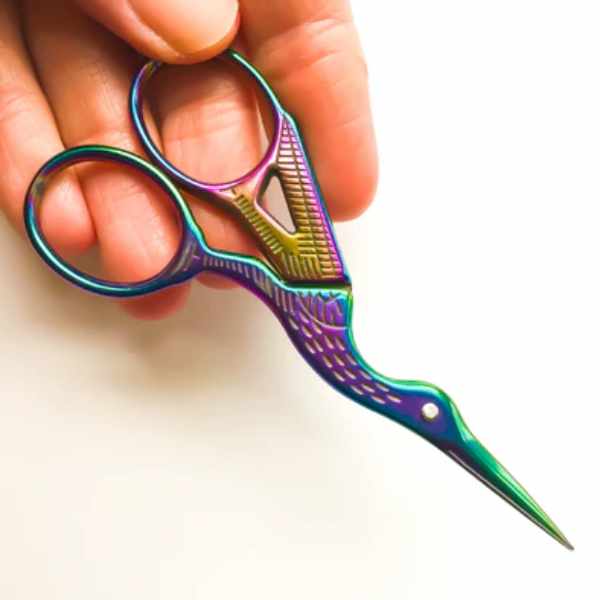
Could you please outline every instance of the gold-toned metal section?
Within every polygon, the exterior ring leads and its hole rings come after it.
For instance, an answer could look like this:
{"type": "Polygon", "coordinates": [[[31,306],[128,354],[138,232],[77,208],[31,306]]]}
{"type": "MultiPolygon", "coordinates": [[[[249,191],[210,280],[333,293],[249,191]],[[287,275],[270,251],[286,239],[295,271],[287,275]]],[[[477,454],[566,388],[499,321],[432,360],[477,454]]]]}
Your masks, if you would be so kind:
{"type": "Polygon", "coordinates": [[[271,166],[261,173],[252,181],[247,181],[220,195],[250,230],[260,245],[262,251],[275,270],[287,281],[317,282],[322,281],[344,281],[344,269],[325,208],[322,203],[316,182],[295,127],[287,116],[283,119],[279,141],[271,166]],[[289,211],[295,227],[295,232],[288,231],[260,205],[260,198],[266,187],[267,178],[272,176],[279,179],[289,211]]]}

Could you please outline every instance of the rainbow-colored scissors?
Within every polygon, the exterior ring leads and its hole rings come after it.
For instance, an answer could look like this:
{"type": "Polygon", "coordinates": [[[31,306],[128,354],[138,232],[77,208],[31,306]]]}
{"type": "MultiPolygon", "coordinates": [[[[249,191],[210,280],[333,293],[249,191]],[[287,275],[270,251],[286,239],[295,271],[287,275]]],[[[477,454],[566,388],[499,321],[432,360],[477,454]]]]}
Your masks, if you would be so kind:
{"type": "Polygon", "coordinates": [[[206,270],[235,280],[265,302],[279,320],[298,351],[315,371],[337,390],[352,400],[405,426],[433,444],[489,487],[564,546],[573,548],[556,525],[525,490],[470,432],[453,401],[440,389],[424,382],[395,380],[381,375],[368,365],[357,350],[352,333],[352,293],[351,282],[336,240],[331,222],[297,125],[260,73],[237,52],[230,50],[223,55],[249,72],[270,101],[274,122],[274,136],[262,161],[252,170],[236,180],[221,184],[202,183],[183,173],[167,160],[152,140],[143,115],[143,93],[149,81],[162,65],[157,62],[148,62],[135,77],[130,93],[130,111],[137,132],[154,165],[127,151],[104,146],[82,146],[65,151],[48,161],[35,176],[27,195],[24,215],[27,232],[34,247],[47,264],[61,276],[85,290],[113,297],[131,297],[151,293],[186,281],[206,270]],[[153,278],[138,283],[118,283],[92,277],[65,262],[48,243],[40,229],[37,212],[48,178],[67,167],[86,161],[112,161],[137,169],[158,184],[173,202],[181,221],[181,240],[177,253],[168,265],[153,278]],[[234,214],[258,242],[266,260],[211,249],[178,188],[210,200],[234,214]],[[263,208],[260,201],[272,177],[279,177],[295,230],[291,233],[263,208]]]}

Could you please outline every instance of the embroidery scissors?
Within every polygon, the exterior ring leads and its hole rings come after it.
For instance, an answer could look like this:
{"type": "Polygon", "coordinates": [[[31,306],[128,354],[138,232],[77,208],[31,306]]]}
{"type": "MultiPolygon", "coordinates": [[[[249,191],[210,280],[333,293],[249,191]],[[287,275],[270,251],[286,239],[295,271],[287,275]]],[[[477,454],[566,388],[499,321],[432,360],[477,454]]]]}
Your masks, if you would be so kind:
{"type": "Polygon", "coordinates": [[[121,149],[97,145],[80,146],[60,153],[40,168],[27,193],[24,214],[27,233],[35,249],[47,264],[62,277],[87,291],[119,298],[141,296],[187,281],[203,272],[212,272],[234,280],[263,301],[279,320],[301,356],[328,383],[348,398],[408,428],[437,447],[565,547],[573,549],[565,536],[531,496],[473,435],[450,397],[439,388],[425,382],[393,379],[383,376],[369,366],[357,350],[352,331],[353,300],[351,282],[338,245],[330,218],[296,122],[284,108],[263,76],[239,53],[229,49],[222,57],[246,69],[270,102],[274,125],[273,138],[263,159],[249,172],[233,181],[217,184],[201,182],[180,171],[165,158],[152,139],[143,115],[144,93],[148,83],[163,64],[152,60],[140,69],[132,84],[129,103],[135,129],[152,162],[121,149]],[[155,182],[173,203],[180,220],[181,240],[175,256],[161,272],[148,280],[132,283],[119,283],[93,277],[75,268],[60,257],[45,239],[38,220],[38,208],[49,178],[69,166],[88,161],[114,162],[137,170],[155,182]],[[210,200],[235,215],[259,244],[265,260],[210,248],[179,189],[210,200]],[[295,229],[289,232],[259,202],[273,176],[279,178],[295,229]]]}

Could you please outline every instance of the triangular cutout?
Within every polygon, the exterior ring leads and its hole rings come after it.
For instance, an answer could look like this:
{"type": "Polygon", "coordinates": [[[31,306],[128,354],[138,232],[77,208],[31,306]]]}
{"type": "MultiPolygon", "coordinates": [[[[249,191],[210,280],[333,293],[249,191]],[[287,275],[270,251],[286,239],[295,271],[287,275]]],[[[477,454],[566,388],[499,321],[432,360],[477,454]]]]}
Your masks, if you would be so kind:
{"type": "Polygon", "coordinates": [[[291,215],[279,177],[275,173],[270,179],[268,184],[260,198],[259,202],[260,206],[264,209],[285,229],[290,233],[294,233],[296,228],[291,215]]]}

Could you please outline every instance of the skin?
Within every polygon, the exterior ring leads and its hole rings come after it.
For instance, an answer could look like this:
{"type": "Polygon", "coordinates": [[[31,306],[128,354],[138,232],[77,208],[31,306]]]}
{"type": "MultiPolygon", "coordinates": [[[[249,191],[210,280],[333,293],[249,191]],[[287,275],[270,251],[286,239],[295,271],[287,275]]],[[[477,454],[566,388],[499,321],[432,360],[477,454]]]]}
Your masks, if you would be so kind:
{"type": "MultiPolygon", "coordinates": [[[[143,62],[142,55],[178,65],[197,65],[192,67],[171,67],[161,74],[150,107],[150,121],[166,156],[191,176],[211,181],[228,180],[245,172],[261,158],[263,132],[254,89],[230,67],[218,63],[202,64],[232,44],[244,52],[268,78],[286,107],[299,121],[331,215],[336,221],[355,218],[371,203],[377,181],[377,159],[367,88],[367,73],[348,0],[159,0],[1,0],[0,13],[0,205],[8,220],[22,233],[22,205],[27,186],[40,165],[63,148],[89,143],[113,145],[143,154],[129,121],[127,97],[132,76],[143,62]]],[[[105,277],[122,281],[143,279],[156,273],[170,259],[178,243],[178,227],[163,197],[142,177],[123,169],[91,164],[70,171],[53,185],[42,207],[41,222],[48,240],[66,257],[74,257],[99,244],[105,277]]],[[[252,242],[224,212],[195,199],[191,203],[211,246],[243,253],[255,253],[252,242]]],[[[149,297],[123,302],[124,309],[136,318],[161,319],[184,305],[190,285],[173,288],[149,297]]]]}

